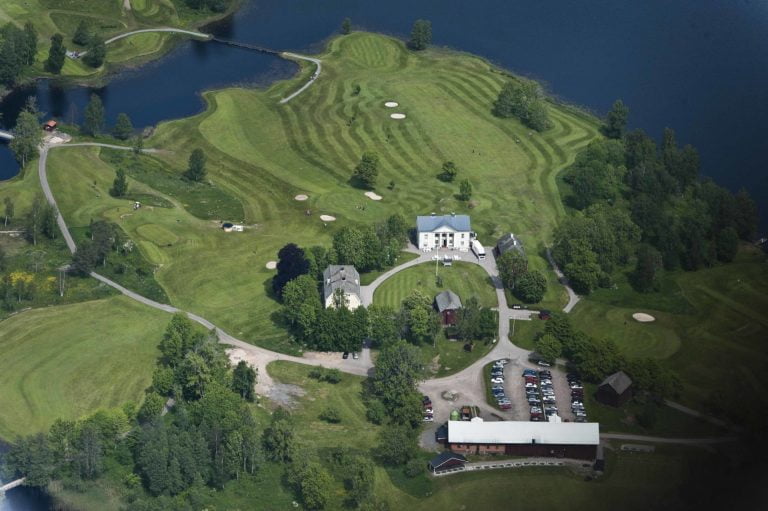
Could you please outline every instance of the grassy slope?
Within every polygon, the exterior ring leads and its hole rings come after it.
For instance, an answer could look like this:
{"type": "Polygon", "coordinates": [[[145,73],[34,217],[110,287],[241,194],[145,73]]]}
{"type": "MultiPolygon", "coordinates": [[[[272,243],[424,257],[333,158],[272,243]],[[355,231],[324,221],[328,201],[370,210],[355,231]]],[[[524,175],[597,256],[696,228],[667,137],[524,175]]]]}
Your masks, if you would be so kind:
{"type": "Polygon", "coordinates": [[[175,304],[201,313],[237,335],[260,344],[279,348],[282,333],[269,318],[279,305],[267,297],[265,284],[270,275],[263,267],[286,242],[329,244],[331,234],[342,225],[376,222],[397,211],[409,218],[424,212],[466,211],[466,207],[452,197],[457,188],[435,179],[443,160],[453,159],[473,183],[478,206],[471,213],[480,236],[489,239],[511,229],[528,242],[532,252],[546,240],[562,210],[552,176],[596,135],[595,122],[564,109],[552,108],[556,127],[546,135],[531,134],[515,120],[500,120],[490,116],[490,105],[504,79],[480,59],[463,55],[407,52],[400,42],[380,35],[358,33],[332,41],[324,56],[323,75],[314,85],[287,105],[279,105],[277,100],[298,87],[299,81],[281,82],[265,91],[237,89],[206,93],[209,109],[195,118],[165,123],[147,144],[174,151],[163,157],[182,169],[190,147],[203,146],[208,153],[210,178],[239,197],[244,204],[247,222],[259,224],[255,237],[228,237],[224,247],[217,232],[196,229],[197,244],[160,250],[165,265],[157,276],[175,304]],[[380,184],[396,183],[394,191],[377,189],[384,199],[374,203],[348,184],[352,169],[365,149],[378,150],[382,161],[380,184]],[[392,121],[382,103],[396,98],[410,117],[402,122],[392,121]],[[325,227],[317,215],[331,214],[339,220],[325,227]],[[297,193],[309,193],[310,201],[301,204],[292,199],[297,193]],[[360,84],[362,93],[353,97],[353,85],[360,84]]]}
{"type": "Polygon", "coordinates": [[[443,280],[443,287],[437,287],[435,273],[435,263],[429,263],[421,264],[407,269],[396,274],[383,283],[376,291],[374,298],[374,303],[399,308],[402,302],[412,291],[417,289],[430,298],[434,298],[439,292],[450,290],[457,294],[463,302],[472,297],[477,298],[481,306],[488,307],[494,307],[498,305],[495,289],[490,282],[490,278],[484,269],[472,263],[454,262],[451,267],[438,266],[438,274],[443,280]]]}
{"type": "Polygon", "coordinates": [[[0,437],[9,439],[18,434],[32,433],[46,429],[56,418],[75,419],[103,407],[119,406],[128,401],[140,401],[144,389],[149,383],[157,352],[156,346],[169,318],[167,314],[149,309],[126,298],[116,297],[105,300],[27,311],[0,322],[0,395],[0,437]]]}
{"type": "Polygon", "coordinates": [[[612,338],[628,356],[648,356],[664,360],[683,380],[682,399],[696,406],[703,406],[713,391],[722,390],[721,382],[729,380],[735,369],[745,376],[739,380],[758,396],[766,396],[766,389],[761,380],[768,358],[765,348],[765,340],[768,336],[768,278],[765,255],[752,247],[744,247],[735,263],[695,272],[672,274],[667,286],[673,289],[657,297],[637,294],[624,285],[616,291],[621,297],[598,295],[579,304],[573,314],[575,324],[594,336],[612,338]],[[631,313],[645,311],[657,317],[656,323],[640,324],[631,319],[631,313]],[[619,301],[625,306],[619,308],[609,303],[619,301]]]}
{"type": "MultiPolygon", "coordinates": [[[[123,0],[4,0],[0,6],[0,23],[13,22],[20,26],[31,20],[39,34],[39,45],[37,61],[32,73],[37,76],[43,73],[43,63],[47,57],[50,37],[55,33],[62,33],[65,37],[65,46],[70,49],[81,49],[70,40],[79,22],[84,19],[88,20],[99,34],[106,38],[133,30],[162,26],[189,28],[202,24],[211,13],[197,13],[176,0],[132,0],[133,9],[129,11],[123,8],[123,0]]],[[[116,66],[142,62],[167,50],[179,36],[168,34],[141,34],[109,45],[106,67],[95,70],[78,61],[67,60],[61,75],[76,77],[95,76],[116,66]]]]}

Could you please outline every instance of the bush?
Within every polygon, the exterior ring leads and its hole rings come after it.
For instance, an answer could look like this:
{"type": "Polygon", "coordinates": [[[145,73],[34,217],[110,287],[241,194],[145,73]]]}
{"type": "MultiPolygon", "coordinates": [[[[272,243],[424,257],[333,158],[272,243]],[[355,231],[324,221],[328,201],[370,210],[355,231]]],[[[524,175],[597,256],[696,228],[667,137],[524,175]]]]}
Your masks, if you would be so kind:
{"type": "Polygon", "coordinates": [[[342,378],[341,370],[336,369],[329,369],[324,372],[321,379],[329,383],[336,384],[340,382],[342,378]]]}
{"type": "Polygon", "coordinates": [[[382,402],[378,400],[370,400],[367,405],[366,417],[368,421],[373,423],[379,425],[383,423],[386,417],[386,410],[382,402]]]}
{"type": "Polygon", "coordinates": [[[404,471],[407,477],[413,478],[421,474],[424,470],[424,461],[418,458],[414,458],[407,462],[404,471]]]}
{"type": "Polygon", "coordinates": [[[321,380],[323,376],[324,371],[323,368],[319,367],[315,367],[309,372],[308,376],[314,379],[321,380]]]}
{"type": "Polygon", "coordinates": [[[341,417],[339,412],[337,408],[332,407],[328,407],[322,411],[319,417],[326,422],[335,424],[341,422],[341,417]]]}

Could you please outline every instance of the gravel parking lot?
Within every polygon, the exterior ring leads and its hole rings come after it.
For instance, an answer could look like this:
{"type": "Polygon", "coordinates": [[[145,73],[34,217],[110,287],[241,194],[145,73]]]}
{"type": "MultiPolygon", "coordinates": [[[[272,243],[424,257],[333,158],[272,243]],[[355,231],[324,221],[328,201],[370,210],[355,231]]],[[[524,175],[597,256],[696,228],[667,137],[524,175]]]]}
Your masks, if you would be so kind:
{"type": "Polygon", "coordinates": [[[558,370],[552,370],[552,380],[555,392],[556,404],[558,411],[558,415],[565,421],[573,422],[575,417],[571,410],[571,391],[569,387],[565,372],[558,370]]]}

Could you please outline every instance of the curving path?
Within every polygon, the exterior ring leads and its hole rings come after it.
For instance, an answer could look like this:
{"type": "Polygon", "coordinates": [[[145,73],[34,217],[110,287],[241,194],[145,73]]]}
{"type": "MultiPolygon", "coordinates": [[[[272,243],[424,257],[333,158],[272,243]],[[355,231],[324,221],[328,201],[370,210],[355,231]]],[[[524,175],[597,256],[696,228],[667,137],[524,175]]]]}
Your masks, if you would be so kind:
{"type": "MultiPolygon", "coordinates": [[[[206,39],[210,39],[212,35],[189,30],[167,27],[158,27],[160,28],[139,29],[115,36],[105,41],[107,45],[122,39],[136,34],[145,33],[154,33],[158,32],[163,33],[174,33],[183,34],[206,39]]],[[[85,54],[85,52],[81,52],[81,56],[85,54]]]]}
{"type": "Polygon", "coordinates": [[[316,65],[316,69],[309,81],[298,90],[286,97],[280,100],[280,104],[285,104],[300,94],[312,85],[320,75],[322,68],[322,61],[319,59],[288,52],[284,52],[279,55],[285,58],[291,58],[308,61],[313,63],[316,65]]]}
{"type": "Polygon", "coordinates": [[[12,140],[14,137],[11,133],[3,130],[0,130],[0,138],[3,138],[8,140],[12,140]]]}
{"type": "Polygon", "coordinates": [[[551,254],[550,248],[546,248],[546,256],[558,278],[559,282],[564,286],[568,294],[569,300],[565,307],[563,309],[564,312],[569,313],[581,298],[571,287],[567,279],[559,268],[551,254]]]}

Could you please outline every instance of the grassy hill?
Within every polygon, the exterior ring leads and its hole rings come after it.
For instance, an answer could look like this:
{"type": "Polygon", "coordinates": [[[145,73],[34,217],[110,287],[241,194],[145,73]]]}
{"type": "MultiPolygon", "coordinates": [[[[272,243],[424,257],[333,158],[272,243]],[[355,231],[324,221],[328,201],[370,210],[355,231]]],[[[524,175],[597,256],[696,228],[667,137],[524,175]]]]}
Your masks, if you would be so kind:
{"type": "MultiPolygon", "coordinates": [[[[127,217],[127,202],[114,201],[107,193],[119,162],[107,151],[71,148],[54,151],[50,159],[52,184],[65,217],[76,228],[99,216],[118,221],[150,262],[160,266],[155,276],[174,305],[202,314],[235,335],[273,349],[292,351],[284,332],[272,319],[279,306],[268,292],[272,272],[264,268],[284,243],[329,244],[332,234],[343,225],[375,223],[398,211],[409,219],[428,212],[466,212],[472,214],[473,228],[487,244],[508,230],[517,233],[526,244],[534,267],[547,267],[540,253],[563,210],[554,180],[557,172],[572,161],[577,151],[597,136],[597,120],[569,108],[551,104],[555,128],[543,134],[533,133],[515,120],[496,119],[489,110],[503,82],[512,78],[480,58],[437,50],[414,55],[398,40],[375,34],[357,33],[331,41],[323,58],[323,72],[317,82],[287,105],[278,100],[298,88],[313,70],[305,66],[295,79],[261,90],[237,88],[207,93],[208,110],[196,117],[162,124],[146,145],[166,150],[156,157],[141,157],[144,167],[161,167],[166,176],[180,174],[193,147],[202,147],[208,155],[209,178],[225,198],[218,210],[203,214],[205,198],[181,199],[173,189],[158,190],[158,182],[141,173],[130,173],[132,189],[165,197],[177,207],[147,209],[127,217]],[[374,203],[349,183],[353,168],[365,150],[377,151],[382,161],[377,191],[384,199],[374,203]],[[460,179],[469,179],[474,187],[473,209],[455,198],[459,187],[436,179],[445,160],[457,162],[460,179]],[[250,227],[242,234],[220,232],[214,220],[243,220],[250,227]],[[406,113],[407,119],[396,121],[388,116],[394,111],[406,113]],[[335,215],[337,222],[323,223],[319,214],[335,215]],[[401,103],[395,110],[383,106],[389,99],[401,103]],[[308,202],[294,201],[295,194],[309,194],[308,202]],[[244,218],[225,216],[241,207],[244,218]]],[[[551,296],[562,297],[552,275],[551,296]]]]}
{"type": "Polygon", "coordinates": [[[0,322],[0,411],[0,438],[11,440],[17,435],[33,433],[46,430],[56,418],[76,419],[102,408],[120,406],[129,401],[141,403],[144,389],[149,385],[157,354],[157,347],[170,315],[153,310],[124,297],[115,297],[110,299],[26,311],[0,322]]]}

